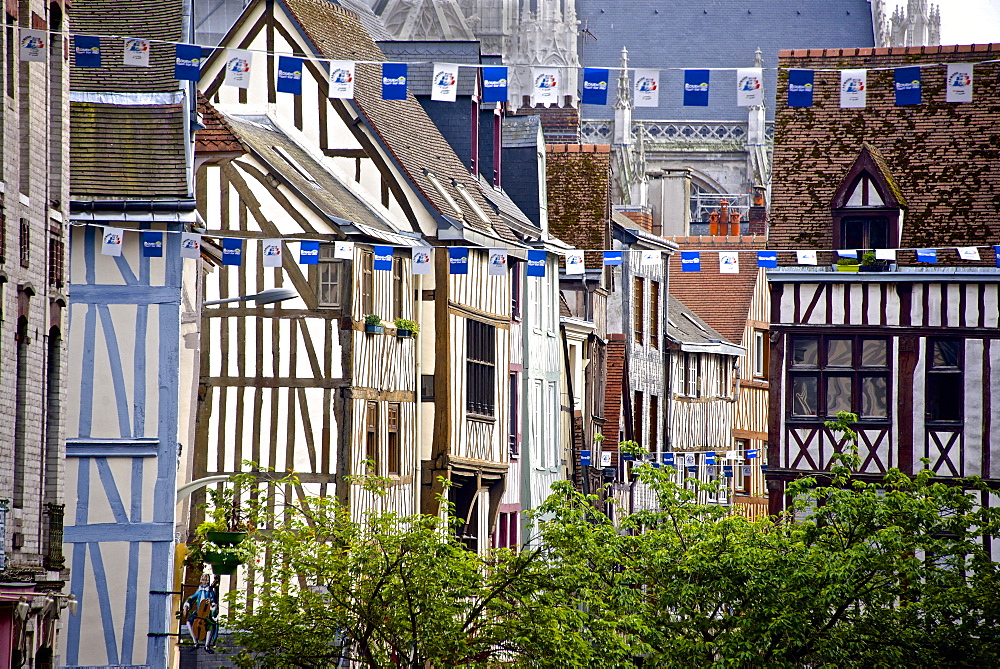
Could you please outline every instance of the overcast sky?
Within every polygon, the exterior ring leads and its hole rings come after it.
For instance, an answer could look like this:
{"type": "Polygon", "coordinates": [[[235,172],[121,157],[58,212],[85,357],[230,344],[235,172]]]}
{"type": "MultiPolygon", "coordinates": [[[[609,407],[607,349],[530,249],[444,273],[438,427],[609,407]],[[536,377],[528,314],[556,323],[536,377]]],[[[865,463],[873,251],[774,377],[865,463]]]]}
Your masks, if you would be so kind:
{"type": "MultiPolygon", "coordinates": [[[[940,0],[936,3],[932,0],[931,4],[938,4],[941,12],[941,44],[971,44],[1000,43],[1000,0],[940,0]]],[[[895,4],[906,7],[906,0],[897,0],[895,4]]]]}

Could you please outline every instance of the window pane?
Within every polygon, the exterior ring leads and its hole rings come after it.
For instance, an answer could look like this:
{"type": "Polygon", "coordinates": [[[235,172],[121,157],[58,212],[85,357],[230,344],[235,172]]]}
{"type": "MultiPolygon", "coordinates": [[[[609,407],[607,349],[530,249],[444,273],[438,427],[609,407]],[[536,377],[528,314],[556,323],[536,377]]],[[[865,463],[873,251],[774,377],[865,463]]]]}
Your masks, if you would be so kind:
{"type": "Polygon", "coordinates": [[[933,373],[927,375],[927,420],[932,421],[943,421],[956,422],[962,420],[962,404],[963,398],[962,375],[957,373],[933,373]]]}
{"type": "Polygon", "coordinates": [[[933,342],[932,366],[936,368],[942,367],[951,368],[957,368],[959,364],[959,344],[958,340],[937,340],[933,342]]]}
{"type": "Polygon", "coordinates": [[[878,339],[867,339],[862,341],[862,366],[871,367],[884,367],[887,363],[887,344],[886,340],[878,339]]]}
{"type": "Polygon", "coordinates": [[[852,340],[848,339],[829,339],[827,343],[827,365],[848,367],[852,366],[852,340]]]}
{"type": "Polygon", "coordinates": [[[861,381],[861,416],[866,417],[873,417],[886,418],[888,413],[887,379],[883,376],[864,376],[861,381]]]}
{"type": "Polygon", "coordinates": [[[817,415],[818,376],[794,376],[792,382],[792,414],[799,416],[813,416],[817,415]]]}
{"type": "Polygon", "coordinates": [[[851,377],[841,376],[831,376],[827,378],[826,393],[827,416],[833,416],[840,411],[846,411],[850,412],[852,409],[851,396],[851,377]]]}
{"type": "Polygon", "coordinates": [[[792,365],[818,365],[818,339],[814,338],[797,338],[793,340],[792,365]]]}

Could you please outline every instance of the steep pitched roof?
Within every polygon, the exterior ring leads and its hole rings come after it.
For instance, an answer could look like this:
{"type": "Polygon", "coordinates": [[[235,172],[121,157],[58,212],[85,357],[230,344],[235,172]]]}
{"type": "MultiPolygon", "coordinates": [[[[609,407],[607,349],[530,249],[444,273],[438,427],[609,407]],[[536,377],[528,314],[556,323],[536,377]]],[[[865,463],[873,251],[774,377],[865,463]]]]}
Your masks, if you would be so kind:
{"type": "Polygon", "coordinates": [[[682,272],[679,252],[669,258],[669,293],[677,298],[726,339],[737,344],[742,342],[746,320],[749,314],[758,272],[755,252],[766,247],[764,239],[751,237],[671,237],[682,250],[697,250],[748,251],[740,253],[740,272],[736,274],[721,274],[716,253],[704,253],[701,258],[701,272],[682,272]]]}
{"type": "Polygon", "coordinates": [[[196,152],[219,152],[223,153],[238,152],[243,152],[244,148],[230,126],[226,119],[203,95],[199,94],[198,99],[198,111],[201,116],[201,123],[204,127],[196,132],[196,152]]]}
{"type": "Polygon", "coordinates": [[[874,146],[865,142],[854,164],[842,181],[836,192],[831,206],[835,209],[847,206],[847,202],[852,184],[862,172],[868,172],[882,186],[885,193],[885,206],[892,207],[906,207],[906,198],[892,174],[882,153],[874,146]]]}
{"type": "Polygon", "coordinates": [[[675,296],[669,294],[668,309],[668,324],[667,333],[668,337],[682,344],[708,345],[713,344],[733,344],[709,325],[675,296]]]}

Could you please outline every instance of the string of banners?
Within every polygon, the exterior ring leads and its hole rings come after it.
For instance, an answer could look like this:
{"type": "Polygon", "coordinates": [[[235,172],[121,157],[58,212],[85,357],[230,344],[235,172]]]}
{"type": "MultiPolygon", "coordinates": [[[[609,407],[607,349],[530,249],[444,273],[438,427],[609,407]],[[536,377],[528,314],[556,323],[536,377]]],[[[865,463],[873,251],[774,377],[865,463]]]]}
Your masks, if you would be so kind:
{"type": "MultiPolygon", "coordinates": [[[[684,468],[688,474],[697,474],[699,469],[706,472],[708,476],[715,476],[721,473],[724,478],[734,478],[735,467],[740,467],[743,476],[750,476],[754,467],[766,472],[768,466],[762,463],[749,465],[745,464],[739,465],[734,462],[758,459],[758,449],[752,448],[744,451],[733,450],[729,451],[686,452],[662,452],[658,460],[640,460],[655,467],[665,467],[684,468]]],[[[612,450],[600,450],[595,453],[587,449],[579,451],[581,466],[594,466],[607,467],[612,466],[612,450]]],[[[636,461],[636,455],[622,452],[619,457],[623,461],[636,461]]]]}
{"type": "MultiPolygon", "coordinates": [[[[720,274],[738,274],[740,270],[740,253],[751,253],[755,259],[755,268],[776,268],[778,250],[740,251],[680,251],[681,270],[685,272],[702,271],[702,254],[717,254],[720,274]]],[[[299,243],[298,263],[304,265],[319,264],[320,241],[272,238],[259,240],[263,267],[281,267],[287,243],[299,243]]],[[[199,258],[201,253],[202,237],[199,233],[133,230],[141,234],[142,257],[163,257],[165,234],[181,234],[179,253],[182,258],[199,258]]],[[[391,245],[372,245],[375,271],[392,271],[395,247],[411,249],[411,270],[413,275],[427,275],[431,274],[432,246],[398,247],[391,245]]],[[[603,264],[607,266],[623,265],[623,253],[639,253],[639,265],[662,264],[663,252],[659,250],[603,250],[603,264]]],[[[222,265],[238,266],[243,264],[246,239],[237,237],[221,237],[222,265]]],[[[111,256],[122,256],[126,228],[103,226],[101,254],[111,256]]],[[[895,262],[898,250],[914,250],[918,262],[933,264],[938,263],[938,248],[912,249],[874,249],[875,260],[895,262]]],[[[470,247],[447,246],[449,274],[468,274],[470,247]]],[[[548,250],[527,250],[526,276],[545,277],[548,250]]],[[[507,248],[488,248],[489,258],[488,275],[506,275],[509,264],[507,248]]],[[[566,274],[572,275],[585,274],[585,249],[560,251],[564,257],[566,274]]],[[[337,240],[333,245],[333,259],[353,260],[355,253],[355,242],[337,240]]],[[[953,247],[961,260],[981,261],[979,246],[953,247]]],[[[798,265],[818,265],[817,250],[796,250],[798,265]]],[[[858,258],[858,250],[837,250],[841,258],[858,258]]],[[[1000,244],[992,247],[997,268],[1000,268],[1000,244]]]]}
{"type": "MultiPolygon", "coordinates": [[[[895,104],[900,106],[917,105],[923,102],[921,68],[947,66],[945,98],[947,102],[964,103],[973,100],[974,63],[936,63],[894,68],[846,69],[788,69],[787,101],[788,107],[812,107],[816,72],[840,71],[840,107],[845,108],[865,108],[870,69],[892,69],[894,73],[895,104]]],[[[662,72],[672,70],[683,71],[683,82],[679,92],[684,106],[709,106],[712,71],[736,71],[736,106],[754,106],[764,104],[763,68],[688,68],[631,69],[633,104],[637,107],[659,107],[662,72]]],[[[276,91],[301,96],[304,60],[311,60],[329,63],[329,98],[353,99],[357,64],[381,64],[382,99],[403,100],[407,98],[408,63],[317,59],[263,52],[277,57],[276,91]]],[[[101,38],[122,40],[121,65],[149,68],[153,42],[173,46],[175,59],[174,77],[182,81],[199,81],[201,64],[216,49],[197,45],[129,37],[73,34],[74,65],[80,68],[101,68],[106,57],[101,44],[101,38]]],[[[577,69],[583,69],[581,100],[582,104],[607,105],[612,71],[622,71],[613,67],[531,66],[531,105],[559,104],[565,87],[564,77],[575,83],[577,69]]],[[[483,103],[502,103],[508,100],[509,67],[448,63],[432,63],[431,100],[456,102],[460,68],[482,71],[481,98],[483,103]]],[[[256,49],[226,49],[224,85],[246,89],[250,87],[256,49]]],[[[21,28],[20,33],[20,60],[30,62],[46,62],[49,31],[21,28]]]]}

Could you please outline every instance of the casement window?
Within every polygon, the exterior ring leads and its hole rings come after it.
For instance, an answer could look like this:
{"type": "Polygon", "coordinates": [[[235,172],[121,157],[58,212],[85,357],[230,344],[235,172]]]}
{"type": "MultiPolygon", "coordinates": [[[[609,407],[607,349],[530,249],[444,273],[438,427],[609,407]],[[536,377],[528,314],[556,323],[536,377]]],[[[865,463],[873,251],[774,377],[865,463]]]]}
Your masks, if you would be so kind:
{"type": "Polygon", "coordinates": [[[400,428],[400,403],[387,403],[387,418],[386,423],[387,433],[386,452],[387,475],[398,475],[402,474],[402,454],[400,428]]]}
{"type": "Polygon", "coordinates": [[[963,354],[962,340],[949,338],[935,338],[927,340],[926,365],[926,421],[933,423],[961,423],[963,419],[964,387],[963,354]]]}
{"type": "Polygon", "coordinates": [[[834,418],[839,410],[857,414],[860,419],[881,420],[889,418],[889,341],[884,338],[854,336],[831,335],[827,336],[792,336],[790,350],[789,414],[794,418],[834,418]]]}
{"type": "Polygon", "coordinates": [[[361,263],[361,297],[362,317],[369,315],[374,313],[374,254],[370,251],[362,251],[360,255],[361,263]]]}
{"type": "Polygon", "coordinates": [[[22,218],[20,221],[20,233],[19,238],[20,262],[21,266],[25,268],[29,267],[30,261],[30,227],[28,221],[22,218]]]}
{"type": "Polygon", "coordinates": [[[514,320],[519,320],[522,316],[522,304],[523,284],[522,269],[519,262],[508,258],[510,270],[509,272],[511,285],[511,315],[514,320]]]}
{"type": "Polygon", "coordinates": [[[349,265],[343,260],[334,258],[335,246],[331,244],[320,244],[318,263],[315,268],[315,284],[318,306],[343,310],[347,286],[349,286],[349,265]]]}
{"type": "Polygon", "coordinates": [[[516,512],[499,512],[497,519],[496,530],[492,538],[492,548],[505,548],[516,549],[518,544],[519,514],[516,512]]]}
{"type": "Polygon", "coordinates": [[[6,259],[6,242],[7,238],[6,229],[6,218],[3,207],[0,205],[0,264],[4,263],[6,259]]]}
{"type": "Polygon", "coordinates": [[[644,303],[644,290],[645,280],[640,277],[634,278],[633,293],[633,326],[635,343],[642,345],[643,343],[645,326],[644,303]]]}
{"type": "Polygon", "coordinates": [[[659,412],[658,397],[651,394],[649,401],[649,441],[647,447],[650,452],[655,453],[659,452],[658,440],[659,436],[658,431],[659,412]]]}
{"type": "Polygon", "coordinates": [[[746,451],[749,447],[749,442],[744,439],[737,439],[735,445],[736,450],[740,453],[740,458],[732,462],[733,466],[733,486],[735,492],[749,494],[752,481],[752,476],[748,475],[744,475],[744,467],[749,465],[754,461],[746,459],[745,455],[746,451]]]}
{"type": "Polygon", "coordinates": [[[392,293],[393,299],[392,318],[404,318],[403,307],[404,288],[403,273],[403,265],[401,257],[394,257],[392,264],[392,293]]]}
{"type": "Polygon", "coordinates": [[[511,456],[516,456],[519,452],[519,446],[518,435],[520,426],[519,377],[518,373],[513,372],[509,374],[509,422],[508,426],[509,436],[509,451],[511,456]]]}
{"type": "Polygon", "coordinates": [[[366,427],[365,438],[365,459],[370,461],[368,473],[373,474],[380,474],[380,460],[379,453],[380,449],[379,438],[379,403],[375,401],[368,401],[366,404],[366,416],[365,423],[366,427]]]}
{"type": "Polygon", "coordinates": [[[659,320],[660,282],[650,281],[650,305],[649,309],[650,313],[649,342],[650,347],[655,349],[658,348],[659,330],[659,320]]]}
{"type": "Polygon", "coordinates": [[[54,236],[50,236],[49,241],[48,276],[49,286],[58,289],[63,287],[65,276],[64,272],[65,258],[64,243],[61,239],[54,236]]]}
{"type": "Polygon", "coordinates": [[[475,320],[469,319],[466,322],[466,409],[468,413],[489,416],[495,416],[495,399],[496,327],[475,320]]]}
{"type": "Polygon", "coordinates": [[[633,440],[638,444],[643,445],[643,403],[644,397],[642,391],[636,391],[634,394],[633,417],[633,440]]]}
{"type": "Polygon", "coordinates": [[[767,331],[754,329],[753,334],[753,367],[752,369],[753,377],[759,379],[766,379],[768,375],[769,359],[769,339],[767,331]]]}
{"type": "Polygon", "coordinates": [[[697,353],[682,353],[680,361],[681,363],[681,394],[695,398],[699,396],[699,381],[700,355],[697,353]]]}

